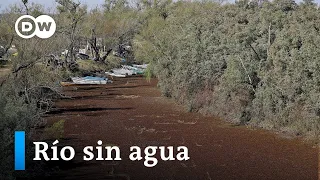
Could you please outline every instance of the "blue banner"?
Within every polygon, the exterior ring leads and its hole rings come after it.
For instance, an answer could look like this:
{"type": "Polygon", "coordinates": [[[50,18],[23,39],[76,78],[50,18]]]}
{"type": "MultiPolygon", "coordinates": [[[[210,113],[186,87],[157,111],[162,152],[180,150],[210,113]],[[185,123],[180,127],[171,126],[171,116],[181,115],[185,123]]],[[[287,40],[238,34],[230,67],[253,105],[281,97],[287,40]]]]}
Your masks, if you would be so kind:
{"type": "Polygon", "coordinates": [[[25,132],[23,131],[16,131],[15,134],[15,170],[25,170],[25,132]]]}

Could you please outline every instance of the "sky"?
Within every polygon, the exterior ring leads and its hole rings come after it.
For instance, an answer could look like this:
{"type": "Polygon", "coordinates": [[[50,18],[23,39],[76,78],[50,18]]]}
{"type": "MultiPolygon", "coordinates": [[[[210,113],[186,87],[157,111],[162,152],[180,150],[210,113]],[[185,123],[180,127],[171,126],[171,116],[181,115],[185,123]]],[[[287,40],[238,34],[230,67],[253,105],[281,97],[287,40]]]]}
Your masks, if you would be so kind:
{"type": "MultiPolygon", "coordinates": [[[[56,6],[55,0],[29,0],[30,3],[35,2],[33,3],[38,3],[44,5],[44,7],[49,8],[51,8],[56,6]]],[[[80,1],[82,3],[87,4],[90,9],[93,8],[94,8],[98,5],[100,5],[104,3],[104,0],[77,0],[80,1]]],[[[9,7],[10,4],[19,3],[21,3],[21,0],[0,0],[0,10],[3,10],[9,7]]],[[[319,4],[320,4],[320,0],[314,0],[319,4]]],[[[298,2],[303,0],[297,0],[298,2]]]]}
{"type": "MultiPolygon", "coordinates": [[[[29,0],[30,5],[32,2],[44,5],[44,7],[49,8],[55,7],[56,5],[56,4],[55,0],[29,0]]],[[[75,0],[81,2],[83,4],[87,4],[89,8],[93,8],[104,3],[104,0],[75,0]]],[[[10,4],[18,3],[22,4],[21,1],[22,0],[0,0],[0,10],[3,10],[9,7],[10,4]]]]}

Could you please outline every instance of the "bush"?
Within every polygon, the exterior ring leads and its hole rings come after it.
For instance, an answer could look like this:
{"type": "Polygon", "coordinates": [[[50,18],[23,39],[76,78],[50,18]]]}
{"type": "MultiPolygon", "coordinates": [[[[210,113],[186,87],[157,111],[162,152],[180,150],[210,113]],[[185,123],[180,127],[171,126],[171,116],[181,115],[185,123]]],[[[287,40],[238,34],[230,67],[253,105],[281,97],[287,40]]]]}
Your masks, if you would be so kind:
{"type": "Polygon", "coordinates": [[[58,140],[64,137],[64,128],[65,120],[61,120],[55,123],[50,127],[46,128],[45,131],[46,134],[49,138],[58,139],[58,140]]]}
{"type": "Polygon", "coordinates": [[[169,5],[169,16],[164,19],[155,13],[147,22],[140,34],[136,36],[134,45],[136,58],[151,63],[150,70],[159,78],[159,86],[165,96],[174,98],[181,103],[186,105],[190,111],[199,111],[206,114],[217,115],[237,124],[243,124],[289,132],[299,135],[311,135],[316,138],[320,132],[320,120],[319,99],[320,95],[319,70],[319,24],[316,19],[320,19],[315,4],[309,3],[296,4],[292,1],[287,1],[259,2],[240,1],[234,4],[219,4],[212,2],[180,2],[169,5]]]}
{"type": "MultiPolygon", "coordinates": [[[[40,126],[43,121],[41,116],[51,108],[53,98],[57,98],[58,85],[52,83],[57,81],[57,76],[52,72],[48,71],[40,65],[35,66],[19,72],[16,74],[11,74],[1,86],[0,89],[0,114],[1,118],[0,125],[0,139],[1,143],[0,148],[1,152],[0,159],[1,159],[0,164],[1,169],[0,175],[0,179],[15,179],[13,168],[13,162],[14,132],[17,131],[25,131],[27,136],[26,139],[27,151],[32,151],[32,146],[29,146],[34,131],[36,127],[40,126]]],[[[28,173],[28,176],[32,176],[32,173],[28,173]]],[[[29,160],[30,156],[26,158],[29,160]]],[[[37,169],[33,171],[36,173],[37,169]]]]}

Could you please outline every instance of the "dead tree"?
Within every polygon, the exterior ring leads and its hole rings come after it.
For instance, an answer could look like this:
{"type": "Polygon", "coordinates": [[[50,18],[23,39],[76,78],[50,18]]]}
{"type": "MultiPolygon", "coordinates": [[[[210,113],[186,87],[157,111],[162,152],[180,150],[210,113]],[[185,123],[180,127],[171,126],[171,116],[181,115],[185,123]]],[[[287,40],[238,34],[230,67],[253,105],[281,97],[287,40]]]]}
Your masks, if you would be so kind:
{"type": "Polygon", "coordinates": [[[94,61],[101,61],[99,50],[100,50],[98,46],[97,45],[97,39],[95,31],[95,27],[91,29],[91,39],[89,41],[91,48],[94,52],[93,51],[94,61]]]}

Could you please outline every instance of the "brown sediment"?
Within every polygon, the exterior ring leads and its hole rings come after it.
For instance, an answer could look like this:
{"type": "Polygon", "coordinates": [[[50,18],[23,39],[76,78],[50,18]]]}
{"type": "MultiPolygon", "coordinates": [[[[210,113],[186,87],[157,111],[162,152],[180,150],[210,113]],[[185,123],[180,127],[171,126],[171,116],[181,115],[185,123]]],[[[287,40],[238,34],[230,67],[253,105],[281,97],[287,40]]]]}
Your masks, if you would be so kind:
{"type": "Polygon", "coordinates": [[[142,78],[127,78],[117,80],[112,84],[104,85],[72,86],[64,88],[65,93],[73,98],[61,100],[56,103],[56,108],[47,118],[49,125],[60,120],[65,120],[65,131],[63,144],[74,146],[78,155],[74,161],[59,165],[62,170],[54,175],[53,179],[120,179],[143,180],[227,180],[231,179],[238,180],[254,180],[271,179],[280,180],[284,179],[291,180],[317,180],[319,173],[318,147],[305,143],[298,139],[288,139],[282,138],[272,133],[261,130],[254,130],[243,127],[233,127],[217,119],[203,116],[197,113],[189,113],[169,99],[162,97],[156,86],[156,80],[148,82],[142,78]],[[185,162],[174,161],[164,162],[160,160],[157,166],[153,168],[147,168],[143,165],[143,161],[133,162],[128,159],[130,146],[139,146],[143,148],[150,145],[161,146],[188,146],[191,159],[185,162]],[[94,161],[83,163],[81,149],[88,145],[97,146],[97,140],[102,140],[104,144],[115,145],[121,148],[122,161],[114,162],[102,161],[94,161]]]}

